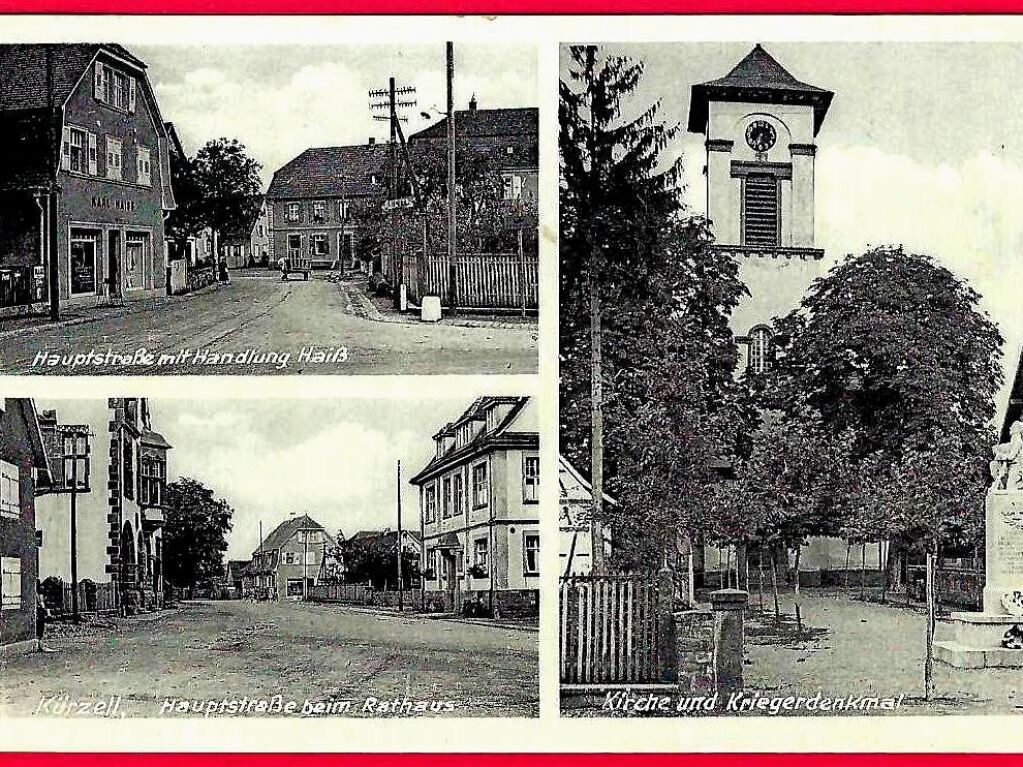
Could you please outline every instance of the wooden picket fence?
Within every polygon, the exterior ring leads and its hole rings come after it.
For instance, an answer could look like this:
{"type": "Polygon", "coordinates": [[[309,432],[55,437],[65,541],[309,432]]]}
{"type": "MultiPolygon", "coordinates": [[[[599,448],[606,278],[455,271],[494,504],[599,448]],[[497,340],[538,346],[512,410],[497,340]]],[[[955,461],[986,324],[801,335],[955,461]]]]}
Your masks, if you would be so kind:
{"type": "Polygon", "coordinates": [[[650,684],[664,682],[665,670],[671,665],[666,649],[658,648],[661,622],[673,618],[659,598],[658,581],[652,576],[600,576],[575,576],[562,579],[560,591],[560,676],[562,685],[585,685],[650,684]]]}
{"type": "Polygon", "coordinates": [[[459,308],[537,311],[539,298],[539,260],[537,254],[521,253],[465,253],[454,256],[455,270],[451,269],[451,260],[447,254],[428,254],[424,260],[415,254],[402,254],[400,261],[402,282],[406,285],[410,300],[418,304],[422,297],[421,293],[440,296],[443,305],[448,306],[452,297],[451,282],[454,271],[454,301],[459,308]]]}
{"type": "MultiPolygon", "coordinates": [[[[79,610],[83,613],[95,613],[99,614],[116,612],[119,607],[117,585],[113,582],[95,583],[94,592],[85,582],[79,582],[79,610]]],[[[70,583],[63,583],[62,598],[60,605],[46,605],[57,616],[71,615],[73,603],[72,596],[72,587],[70,583]]]]}
{"type": "Polygon", "coordinates": [[[316,585],[309,588],[308,596],[311,601],[326,602],[335,602],[347,604],[371,604],[374,591],[371,585],[358,583],[329,583],[316,585]]]}

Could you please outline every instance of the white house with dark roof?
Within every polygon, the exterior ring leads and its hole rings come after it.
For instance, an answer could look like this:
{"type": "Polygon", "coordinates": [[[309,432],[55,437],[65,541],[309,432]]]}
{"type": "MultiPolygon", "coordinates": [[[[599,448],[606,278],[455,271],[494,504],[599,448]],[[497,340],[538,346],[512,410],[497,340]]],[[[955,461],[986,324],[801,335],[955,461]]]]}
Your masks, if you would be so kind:
{"type": "Polygon", "coordinates": [[[289,517],[270,532],[253,551],[251,561],[243,574],[242,582],[243,594],[278,601],[304,599],[310,588],[318,583],[337,546],[336,539],[319,523],[306,514],[289,517]]]}
{"type": "Polygon", "coordinates": [[[372,143],[366,145],[310,148],[278,170],[274,175],[266,196],[270,234],[270,259],[274,261],[286,256],[311,257],[314,267],[325,268],[352,267],[358,230],[353,215],[357,208],[373,200],[382,200],[386,192],[386,176],[390,149],[386,146],[372,143]]]}
{"type": "MultiPolygon", "coordinates": [[[[592,512],[592,488],[590,482],[584,478],[566,458],[559,456],[559,535],[560,577],[591,574],[594,557],[595,539],[592,512]]],[[[605,560],[611,553],[611,531],[605,526],[602,531],[605,560]]],[[[616,505],[616,501],[604,493],[604,504],[616,505]]]]}
{"type": "Polygon", "coordinates": [[[477,398],[457,419],[444,425],[434,436],[434,455],[427,465],[409,481],[419,488],[422,537],[424,603],[448,611],[460,612],[467,600],[477,601],[496,615],[537,615],[539,607],[539,511],[540,469],[537,403],[533,398],[503,396],[477,398]]]}

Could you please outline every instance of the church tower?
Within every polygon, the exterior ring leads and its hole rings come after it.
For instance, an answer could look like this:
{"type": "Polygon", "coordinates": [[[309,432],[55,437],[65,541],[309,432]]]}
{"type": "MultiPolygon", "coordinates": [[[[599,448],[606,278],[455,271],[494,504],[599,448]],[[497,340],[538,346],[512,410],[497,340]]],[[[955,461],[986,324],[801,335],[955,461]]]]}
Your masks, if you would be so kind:
{"type": "Polygon", "coordinates": [[[740,347],[740,370],[762,371],[770,364],[772,343],[771,319],[794,308],[813,279],[820,274],[824,252],[814,244],[814,167],[817,138],[834,93],[798,81],[759,44],[724,77],[692,86],[688,131],[705,135],[707,190],[706,211],[715,235],[717,249],[737,255],[740,265],[740,277],[752,295],[744,299],[732,314],[731,325],[740,347]]]}

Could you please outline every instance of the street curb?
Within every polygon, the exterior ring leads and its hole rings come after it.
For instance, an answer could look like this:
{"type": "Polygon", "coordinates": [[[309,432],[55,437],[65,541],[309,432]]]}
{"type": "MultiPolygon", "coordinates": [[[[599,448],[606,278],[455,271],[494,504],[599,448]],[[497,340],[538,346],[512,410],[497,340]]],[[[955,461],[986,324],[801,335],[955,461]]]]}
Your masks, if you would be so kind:
{"type": "Polygon", "coordinates": [[[400,315],[383,314],[377,308],[361,290],[357,288],[352,292],[344,283],[338,283],[342,293],[346,296],[348,303],[346,310],[350,307],[354,311],[348,312],[364,319],[395,324],[404,324],[412,327],[435,326],[502,329],[538,332],[538,324],[511,323],[509,322],[450,318],[434,323],[425,323],[418,320],[400,315]]]}
{"type": "MultiPolygon", "coordinates": [[[[29,335],[47,330],[77,326],[112,318],[123,317],[131,313],[135,306],[135,302],[130,302],[118,307],[106,307],[107,311],[98,311],[94,314],[59,321],[55,323],[48,322],[43,324],[27,326],[4,331],[0,331],[0,339],[29,335]]],[[[210,293],[230,286],[230,282],[224,285],[214,283],[189,293],[178,295],[167,295],[156,297],[154,306],[177,300],[185,300],[210,293]]],[[[148,299],[139,299],[139,304],[148,299]]]]}

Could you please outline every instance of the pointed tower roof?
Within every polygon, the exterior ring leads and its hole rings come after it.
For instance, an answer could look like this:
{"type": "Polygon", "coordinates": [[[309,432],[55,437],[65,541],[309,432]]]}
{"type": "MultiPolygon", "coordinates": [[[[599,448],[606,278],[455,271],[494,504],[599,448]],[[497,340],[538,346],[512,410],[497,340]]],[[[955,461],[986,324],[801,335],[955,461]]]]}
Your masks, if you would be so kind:
{"type": "Polygon", "coordinates": [[[818,132],[833,98],[833,92],[799,81],[771,56],[761,45],[757,44],[728,74],[721,78],[692,86],[692,93],[688,126],[689,132],[702,133],[706,128],[709,101],[721,101],[775,104],[780,103],[810,105],[814,110],[814,136],[818,132]]]}

